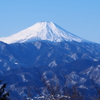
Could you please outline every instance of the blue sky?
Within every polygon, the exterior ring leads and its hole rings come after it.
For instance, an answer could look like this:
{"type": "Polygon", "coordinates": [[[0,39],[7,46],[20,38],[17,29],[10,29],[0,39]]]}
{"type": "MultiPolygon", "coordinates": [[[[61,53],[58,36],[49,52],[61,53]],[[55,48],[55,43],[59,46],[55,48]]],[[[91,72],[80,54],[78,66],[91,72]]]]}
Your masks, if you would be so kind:
{"type": "Polygon", "coordinates": [[[18,32],[26,28],[31,26],[36,23],[40,21],[52,21],[54,22],[63,28],[72,33],[85,39],[99,43],[100,43],[100,4],[100,0],[0,0],[0,37],[4,37],[9,36],[18,32]]]}

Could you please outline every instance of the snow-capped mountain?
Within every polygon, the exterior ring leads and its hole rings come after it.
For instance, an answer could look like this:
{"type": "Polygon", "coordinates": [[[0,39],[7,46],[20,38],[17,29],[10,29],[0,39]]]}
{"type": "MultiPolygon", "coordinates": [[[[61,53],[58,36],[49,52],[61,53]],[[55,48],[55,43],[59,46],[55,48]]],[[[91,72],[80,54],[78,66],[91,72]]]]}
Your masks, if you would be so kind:
{"type": "Polygon", "coordinates": [[[0,38],[0,41],[2,41],[9,44],[12,43],[16,43],[31,42],[35,41],[39,40],[37,41],[41,40],[45,40],[53,42],[69,41],[75,41],[80,42],[85,41],[85,40],[65,30],[56,24],[52,22],[39,22],[34,25],[30,27],[15,34],[8,37],[4,37],[0,38]]]}
{"type": "MultiPolygon", "coordinates": [[[[85,87],[84,84],[89,88],[91,86],[91,82],[87,80],[90,78],[88,77],[94,77],[96,84],[100,84],[100,79],[96,79],[100,76],[100,44],[89,42],[63,29],[59,26],[52,22],[40,22],[20,32],[8,37],[0,38],[0,79],[5,79],[9,84],[10,90],[12,90],[11,96],[12,100],[15,100],[16,97],[17,99],[16,100],[22,100],[23,96],[27,95],[28,91],[27,90],[28,87],[34,87],[35,83],[40,89],[44,89],[39,87],[43,87],[43,82],[42,84],[40,77],[39,79],[38,71],[40,71],[41,75],[47,73],[47,75],[51,77],[49,72],[51,71],[55,75],[56,75],[59,81],[59,85],[63,85],[63,82],[66,82],[61,80],[67,77],[63,77],[63,75],[68,77],[72,82],[72,84],[74,84],[78,83],[79,87],[85,87]],[[52,43],[52,42],[56,42],[57,43],[52,43]]],[[[35,95],[38,95],[33,91],[32,89],[32,93],[35,95]]],[[[68,81],[69,80],[65,81],[68,82],[68,81]]],[[[55,81],[55,76],[54,79],[55,81]]]]}

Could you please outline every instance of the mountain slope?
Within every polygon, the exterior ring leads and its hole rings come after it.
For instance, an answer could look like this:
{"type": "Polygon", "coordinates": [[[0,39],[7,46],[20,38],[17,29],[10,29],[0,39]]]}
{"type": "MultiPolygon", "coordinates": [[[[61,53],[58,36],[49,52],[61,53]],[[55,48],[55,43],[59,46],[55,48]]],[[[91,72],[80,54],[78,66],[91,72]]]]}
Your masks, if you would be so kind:
{"type": "Polygon", "coordinates": [[[68,41],[76,41],[78,42],[87,41],[83,39],[78,37],[79,36],[76,36],[73,34],[65,30],[59,26],[52,22],[39,22],[34,25],[28,28],[13,35],[12,36],[0,38],[0,42],[1,41],[8,43],[8,44],[13,43],[20,43],[27,42],[31,42],[39,40],[47,40],[51,42],[55,42],[68,41]]]}
{"type": "Polygon", "coordinates": [[[10,70],[12,68],[18,68],[19,66],[24,67],[38,66],[45,65],[50,68],[55,67],[56,67],[65,63],[67,63],[71,62],[75,60],[82,59],[88,59],[94,61],[99,61],[100,59],[100,45],[95,43],[93,44],[94,43],[80,42],[82,43],[78,42],[62,42],[51,44],[53,43],[42,41],[34,41],[36,42],[24,43],[20,43],[8,44],[1,42],[0,43],[0,66],[1,66],[0,70],[10,70]]]}
{"type": "MultiPolygon", "coordinates": [[[[14,69],[13,69],[6,71],[2,71],[3,74],[1,75],[0,73],[0,78],[6,79],[7,82],[9,82],[9,86],[11,90],[12,90],[10,94],[12,95],[10,95],[12,99],[12,100],[17,100],[17,99],[14,98],[17,97],[15,98],[21,97],[18,100],[21,100],[24,95],[27,95],[27,93],[28,92],[32,91],[32,95],[35,97],[36,95],[36,93],[34,91],[34,86],[42,89],[44,89],[40,87],[43,87],[43,82],[41,78],[43,78],[42,75],[40,77],[40,73],[44,73],[45,73],[44,75],[48,78],[47,80],[49,81],[51,75],[56,75],[57,79],[57,80],[53,80],[55,81],[59,80],[58,81],[60,86],[64,86],[62,85],[65,84],[64,79],[71,84],[75,84],[81,87],[81,86],[85,87],[87,87],[87,90],[89,90],[88,88],[92,87],[91,86],[90,82],[88,81],[90,80],[89,77],[92,77],[95,73],[94,79],[95,79],[100,76],[100,61],[98,62],[96,62],[88,60],[84,59],[86,60],[78,60],[71,62],[71,63],[56,67],[50,68],[46,66],[42,66],[36,67],[35,66],[27,68],[21,67],[14,69]],[[73,64],[75,64],[77,65],[76,68],[73,69],[72,67],[73,64]],[[80,68],[81,64],[83,64],[82,66],[86,67],[83,69],[80,68]],[[70,70],[70,66],[72,69],[73,70],[70,70]],[[66,74],[66,80],[65,78],[64,74],[65,76],[66,74]],[[30,91],[28,89],[29,87],[30,89],[30,91]],[[86,63],[89,62],[89,64],[86,63]],[[39,74],[38,71],[40,72],[39,74]],[[69,78],[70,80],[67,79],[69,78]],[[27,91],[26,93],[26,89],[27,91]],[[85,86],[84,85],[85,83],[85,86]]],[[[100,84],[100,77],[99,80],[95,80],[96,83],[100,84]]],[[[68,86],[68,83],[66,83],[67,84],[68,86]]],[[[37,99],[33,99],[35,100],[37,99]]],[[[86,93],[86,90],[85,91],[86,93]]]]}

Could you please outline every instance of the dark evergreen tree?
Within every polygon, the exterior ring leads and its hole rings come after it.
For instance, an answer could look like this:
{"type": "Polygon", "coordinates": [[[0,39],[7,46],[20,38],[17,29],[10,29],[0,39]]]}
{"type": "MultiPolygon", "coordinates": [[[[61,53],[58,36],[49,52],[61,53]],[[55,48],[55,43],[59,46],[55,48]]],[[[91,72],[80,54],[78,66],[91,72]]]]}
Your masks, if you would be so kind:
{"type": "Polygon", "coordinates": [[[9,92],[5,92],[7,91],[5,90],[7,85],[7,83],[2,83],[3,80],[0,80],[0,100],[10,100],[9,97],[9,92]]]}

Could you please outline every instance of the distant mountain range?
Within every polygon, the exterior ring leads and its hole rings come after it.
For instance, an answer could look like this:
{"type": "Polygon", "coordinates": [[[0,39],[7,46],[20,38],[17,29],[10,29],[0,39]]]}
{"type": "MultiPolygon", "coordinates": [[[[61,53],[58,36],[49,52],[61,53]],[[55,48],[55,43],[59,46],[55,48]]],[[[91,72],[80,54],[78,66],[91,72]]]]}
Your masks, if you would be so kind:
{"type": "MultiPolygon", "coordinates": [[[[62,71],[64,75],[68,75],[69,78],[73,80],[73,84],[78,83],[80,87],[85,85],[83,84],[87,84],[88,87],[91,84],[88,82],[89,76],[90,78],[94,77],[94,79],[96,79],[96,77],[100,76],[100,44],[95,43],[81,38],[65,30],[56,24],[52,22],[40,22],[26,29],[11,36],[7,37],[0,38],[0,76],[1,80],[2,78],[6,80],[9,84],[10,89],[14,90],[13,91],[11,95],[11,97],[15,100],[14,97],[20,98],[18,99],[21,100],[21,97],[27,93],[25,91],[27,86],[32,86],[32,83],[34,83],[41,87],[43,85],[42,84],[38,76],[38,72],[36,72],[36,69],[42,73],[46,72],[47,74],[51,71],[55,74],[56,74],[59,80],[61,81],[63,76],[62,75],[62,71]]],[[[95,83],[96,81],[96,84],[100,84],[100,79],[95,80],[95,83]]]]}

